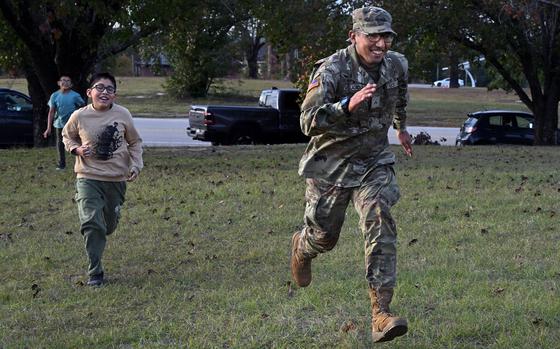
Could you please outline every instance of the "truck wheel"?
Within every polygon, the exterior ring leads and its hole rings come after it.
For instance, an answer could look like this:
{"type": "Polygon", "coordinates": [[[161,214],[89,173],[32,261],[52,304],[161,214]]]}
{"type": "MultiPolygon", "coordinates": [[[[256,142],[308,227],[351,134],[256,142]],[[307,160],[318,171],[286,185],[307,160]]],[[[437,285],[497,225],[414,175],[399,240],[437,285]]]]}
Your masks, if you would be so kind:
{"type": "Polygon", "coordinates": [[[254,129],[250,128],[246,129],[238,129],[234,130],[230,139],[231,140],[231,144],[241,145],[245,145],[256,144],[256,134],[257,134],[254,129]]]}
{"type": "Polygon", "coordinates": [[[228,135],[218,134],[220,135],[215,135],[215,137],[211,140],[211,144],[214,146],[225,145],[229,145],[230,143],[229,137],[226,136],[228,135]]]}

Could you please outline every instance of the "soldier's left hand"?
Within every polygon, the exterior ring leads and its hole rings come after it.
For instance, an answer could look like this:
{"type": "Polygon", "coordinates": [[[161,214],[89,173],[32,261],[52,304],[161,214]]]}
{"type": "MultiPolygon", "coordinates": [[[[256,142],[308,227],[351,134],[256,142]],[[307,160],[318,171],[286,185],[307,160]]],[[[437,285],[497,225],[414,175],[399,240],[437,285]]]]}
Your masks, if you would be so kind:
{"type": "Polygon", "coordinates": [[[411,158],[413,153],[412,144],[412,140],[410,134],[405,130],[403,131],[397,131],[397,137],[406,155],[410,156],[411,158]]]}

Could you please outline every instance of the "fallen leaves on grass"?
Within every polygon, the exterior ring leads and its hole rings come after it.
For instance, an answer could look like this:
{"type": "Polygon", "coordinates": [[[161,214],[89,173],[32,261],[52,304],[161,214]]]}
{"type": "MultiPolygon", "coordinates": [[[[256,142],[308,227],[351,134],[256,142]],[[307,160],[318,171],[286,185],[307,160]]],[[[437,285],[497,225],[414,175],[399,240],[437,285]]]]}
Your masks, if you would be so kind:
{"type": "Polygon", "coordinates": [[[543,324],[543,319],[539,317],[535,317],[531,319],[531,323],[534,325],[539,325],[543,324]]]}
{"type": "Polygon", "coordinates": [[[0,234],[0,240],[3,240],[9,242],[13,242],[12,235],[12,233],[4,233],[0,234]]]}
{"type": "Polygon", "coordinates": [[[357,329],[357,327],[355,323],[351,320],[346,320],[340,327],[340,331],[345,333],[352,332],[350,331],[355,332],[357,329]]]}
{"type": "Polygon", "coordinates": [[[492,292],[494,295],[498,295],[502,294],[505,290],[505,289],[501,287],[497,287],[493,289],[492,292]]]}
{"type": "Polygon", "coordinates": [[[31,289],[33,292],[33,298],[36,298],[39,293],[41,290],[40,286],[39,285],[34,283],[33,285],[32,283],[31,289]]]}
{"type": "Polygon", "coordinates": [[[436,308],[435,304],[427,304],[424,308],[424,312],[425,314],[430,313],[436,309],[436,308]]]}

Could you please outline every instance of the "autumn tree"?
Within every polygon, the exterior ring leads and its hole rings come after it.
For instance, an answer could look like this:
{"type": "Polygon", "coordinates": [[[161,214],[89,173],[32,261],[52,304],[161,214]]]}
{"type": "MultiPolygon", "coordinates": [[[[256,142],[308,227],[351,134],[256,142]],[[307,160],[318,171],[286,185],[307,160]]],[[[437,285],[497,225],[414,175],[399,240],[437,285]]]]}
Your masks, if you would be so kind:
{"type": "Polygon", "coordinates": [[[169,11],[161,5],[162,1],[108,0],[74,1],[68,0],[33,0],[1,0],[0,5],[0,30],[3,34],[0,43],[0,62],[7,66],[13,65],[21,68],[27,80],[29,92],[33,104],[35,145],[41,145],[45,143],[41,136],[41,130],[46,126],[48,96],[57,89],[56,80],[63,74],[71,76],[76,90],[84,96],[90,74],[95,70],[96,65],[105,59],[121,52],[137,42],[140,38],[150,34],[161,28],[163,21],[155,19],[162,10],[169,11]]]}
{"type": "Polygon", "coordinates": [[[560,98],[560,5],[557,1],[543,0],[455,0],[421,1],[406,0],[400,3],[400,13],[404,20],[422,27],[424,33],[445,33],[447,38],[482,55],[486,60],[501,77],[504,83],[500,87],[515,91],[521,100],[535,116],[535,145],[551,145],[557,143],[558,105],[560,98]],[[528,91],[523,87],[528,85],[528,91]]]}

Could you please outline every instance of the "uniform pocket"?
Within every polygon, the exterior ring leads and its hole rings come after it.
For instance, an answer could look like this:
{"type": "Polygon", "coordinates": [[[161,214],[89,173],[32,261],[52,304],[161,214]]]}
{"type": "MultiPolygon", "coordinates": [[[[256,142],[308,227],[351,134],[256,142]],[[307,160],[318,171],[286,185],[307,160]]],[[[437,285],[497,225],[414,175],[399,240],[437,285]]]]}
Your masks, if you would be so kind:
{"type": "Polygon", "coordinates": [[[382,189],[380,194],[384,197],[388,205],[392,206],[396,204],[400,198],[400,190],[396,180],[395,172],[392,166],[384,166],[386,170],[386,180],[385,184],[382,189]]]}

